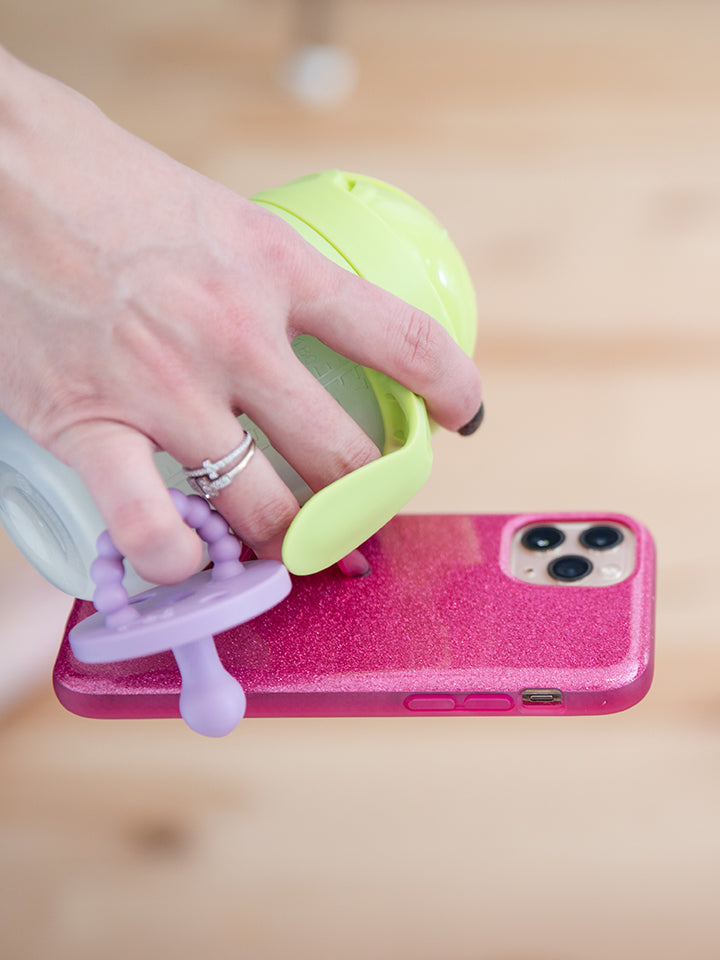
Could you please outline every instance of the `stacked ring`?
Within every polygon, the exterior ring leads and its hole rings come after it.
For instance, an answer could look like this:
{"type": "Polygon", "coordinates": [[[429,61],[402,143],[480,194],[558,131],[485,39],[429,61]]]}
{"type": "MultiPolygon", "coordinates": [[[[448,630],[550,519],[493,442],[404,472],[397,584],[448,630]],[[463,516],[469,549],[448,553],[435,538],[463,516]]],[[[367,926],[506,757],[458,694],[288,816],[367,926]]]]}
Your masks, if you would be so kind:
{"type": "Polygon", "coordinates": [[[215,462],[205,458],[199,468],[184,468],[184,472],[189,484],[194,491],[209,500],[215,497],[223,489],[228,486],[237,475],[247,466],[255,450],[255,441],[250,433],[246,432],[242,442],[225,456],[215,462]]]}

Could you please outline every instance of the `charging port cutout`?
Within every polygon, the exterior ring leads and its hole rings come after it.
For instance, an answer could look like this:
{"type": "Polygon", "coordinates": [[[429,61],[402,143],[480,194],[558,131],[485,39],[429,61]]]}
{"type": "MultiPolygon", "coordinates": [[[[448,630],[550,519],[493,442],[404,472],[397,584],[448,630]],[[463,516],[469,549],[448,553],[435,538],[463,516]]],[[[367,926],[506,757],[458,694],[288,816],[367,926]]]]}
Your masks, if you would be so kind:
{"type": "Polygon", "coordinates": [[[527,689],[522,691],[522,702],[524,706],[543,705],[558,705],[562,704],[563,700],[562,692],[557,689],[551,689],[527,689]]]}

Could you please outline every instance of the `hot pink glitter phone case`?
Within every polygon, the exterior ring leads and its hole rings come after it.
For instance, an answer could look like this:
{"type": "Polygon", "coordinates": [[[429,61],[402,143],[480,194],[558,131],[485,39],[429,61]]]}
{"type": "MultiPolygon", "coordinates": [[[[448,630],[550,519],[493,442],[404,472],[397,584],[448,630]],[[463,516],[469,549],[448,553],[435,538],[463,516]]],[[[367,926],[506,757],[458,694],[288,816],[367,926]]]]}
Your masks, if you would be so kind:
{"type": "MultiPolygon", "coordinates": [[[[399,515],[362,547],[372,571],[364,578],[346,578],[335,567],[310,577],[294,577],[291,594],[270,611],[215,637],[220,660],[246,691],[248,717],[538,714],[567,715],[612,713],[635,704],[648,690],[652,677],[655,567],[653,540],[644,526],[627,516],[603,513],[535,515],[399,515]],[[614,569],[603,550],[590,551],[594,563],[609,571],[607,585],[584,585],[582,581],[527,582],[510,573],[510,552],[521,528],[564,521],[620,525],[633,539],[633,567],[616,583],[614,569]]],[[[74,606],[55,667],[54,682],[58,698],[72,713],[99,718],[177,717],[181,675],[172,654],[164,653],[111,664],[89,665],[75,660],[66,637],[70,628],[94,612],[91,603],[79,600],[74,606]]]]}

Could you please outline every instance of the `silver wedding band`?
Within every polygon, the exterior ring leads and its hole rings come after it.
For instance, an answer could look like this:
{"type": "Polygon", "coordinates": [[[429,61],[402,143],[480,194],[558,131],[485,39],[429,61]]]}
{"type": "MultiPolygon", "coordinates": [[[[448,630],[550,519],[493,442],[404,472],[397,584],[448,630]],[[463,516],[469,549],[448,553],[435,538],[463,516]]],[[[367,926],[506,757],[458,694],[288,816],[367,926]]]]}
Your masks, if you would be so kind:
{"type": "Polygon", "coordinates": [[[247,466],[255,450],[255,441],[250,433],[246,432],[242,442],[225,456],[217,461],[205,459],[200,467],[194,468],[184,468],[184,474],[193,490],[209,500],[215,497],[222,490],[227,487],[238,474],[247,466]]]}

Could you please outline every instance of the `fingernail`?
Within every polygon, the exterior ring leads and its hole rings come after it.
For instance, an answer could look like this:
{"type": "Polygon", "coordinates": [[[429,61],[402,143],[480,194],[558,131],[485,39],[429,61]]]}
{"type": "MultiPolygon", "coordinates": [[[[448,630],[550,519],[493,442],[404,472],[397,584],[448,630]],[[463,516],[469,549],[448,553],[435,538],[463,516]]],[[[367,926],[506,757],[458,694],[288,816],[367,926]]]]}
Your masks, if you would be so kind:
{"type": "Polygon", "coordinates": [[[484,417],[484,403],[481,404],[477,412],[470,421],[457,431],[461,436],[468,436],[473,434],[478,429],[482,422],[484,417]]]}
{"type": "Polygon", "coordinates": [[[371,571],[370,565],[361,551],[356,549],[345,557],[338,561],[338,567],[343,575],[347,577],[355,577],[355,578],[367,576],[371,571]]]}

